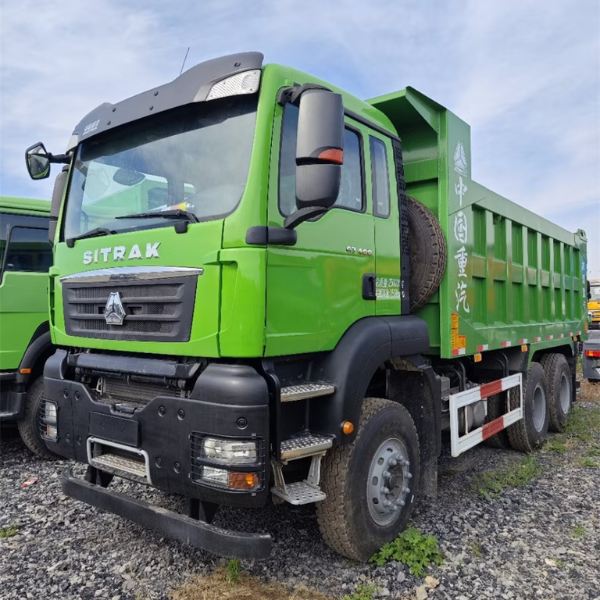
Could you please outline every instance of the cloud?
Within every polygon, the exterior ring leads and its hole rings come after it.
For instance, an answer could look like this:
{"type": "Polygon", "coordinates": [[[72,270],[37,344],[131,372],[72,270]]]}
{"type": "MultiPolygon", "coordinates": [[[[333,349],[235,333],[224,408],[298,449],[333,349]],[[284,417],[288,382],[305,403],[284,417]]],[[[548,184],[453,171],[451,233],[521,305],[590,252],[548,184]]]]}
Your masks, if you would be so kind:
{"type": "Polygon", "coordinates": [[[472,126],[473,176],[483,185],[570,229],[588,228],[591,267],[600,277],[600,253],[597,240],[600,232],[600,37],[598,29],[600,6],[595,0],[581,0],[576,7],[569,0],[558,0],[540,5],[539,0],[478,0],[429,3],[416,0],[371,0],[368,4],[349,0],[328,3],[321,0],[257,0],[249,4],[232,0],[121,3],[115,0],[91,3],[61,0],[49,4],[22,0],[0,3],[0,61],[1,75],[0,136],[0,194],[50,197],[52,182],[30,182],[23,168],[24,147],[41,139],[54,151],[62,151],[75,124],[101,101],[114,102],[177,77],[187,46],[191,47],[185,68],[212,57],[242,50],[261,50],[268,61],[289,64],[343,87],[363,98],[373,97],[411,85],[454,111],[472,126]]]}

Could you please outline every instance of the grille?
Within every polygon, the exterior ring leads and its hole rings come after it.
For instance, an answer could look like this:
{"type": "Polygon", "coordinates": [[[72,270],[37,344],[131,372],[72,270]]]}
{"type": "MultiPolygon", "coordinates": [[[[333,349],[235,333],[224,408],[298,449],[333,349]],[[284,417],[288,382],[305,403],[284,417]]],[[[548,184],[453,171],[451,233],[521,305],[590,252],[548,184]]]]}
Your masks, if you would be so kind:
{"type": "Polygon", "coordinates": [[[117,402],[131,403],[145,405],[158,396],[184,397],[186,392],[161,385],[116,379],[105,377],[103,380],[103,391],[102,395],[97,395],[96,400],[106,404],[113,404],[117,402]]]}
{"type": "Polygon", "coordinates": [[[197,278],[192,276],[186,276],[167,280],[153,279],[141,284],[138,280],[128,282],[121,279],[115,283],[107,282],[67,282],[63,283],[65,322],[67,334],[75,336],[130,341],[189,341],[197,278]],[[110,294],[118,292],[125,313],[123,325],[108,324],[105,319],[104,311],[110,294]]]}

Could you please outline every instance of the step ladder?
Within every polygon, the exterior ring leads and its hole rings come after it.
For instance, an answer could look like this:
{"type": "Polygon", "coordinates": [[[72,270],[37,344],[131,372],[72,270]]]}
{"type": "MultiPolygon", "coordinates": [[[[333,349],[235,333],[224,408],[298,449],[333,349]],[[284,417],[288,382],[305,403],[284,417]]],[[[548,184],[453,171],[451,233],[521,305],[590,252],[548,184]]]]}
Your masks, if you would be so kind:
{"type": "MultiPolygon", "coordinates": [[[[309,432],[304,433],[281,442],[280,451],[280,461],[272,461],[274,476],[274,485],[271,489],[272,493],[279,498],[294,505],[301,505],[321,501],[326,498],[326,494],[320,489],[321,463],[326,453],[333,445],[333,437],[309,432]],[[286,484],[283,473],[283,466],[289,462],[311,456],[311,463],[307,478],[303,481],[286,484]]],[[[335,386],[326,383],[314,382],[285,387],[281,388],[281,402],[291,402],[327,396],[335,393],[335,386]]]]}

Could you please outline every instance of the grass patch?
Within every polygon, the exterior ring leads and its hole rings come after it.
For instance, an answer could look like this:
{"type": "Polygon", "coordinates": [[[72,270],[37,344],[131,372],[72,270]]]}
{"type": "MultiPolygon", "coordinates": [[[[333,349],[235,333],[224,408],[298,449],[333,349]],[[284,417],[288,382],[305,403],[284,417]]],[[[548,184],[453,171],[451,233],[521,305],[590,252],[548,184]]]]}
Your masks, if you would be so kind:
{"type": "Polygon", "coordinates": [[[0,539],[12,537],[17,534],[17,526],[15,525],[8,525],[10,526],[0,528],[0,539]]]}
{"type": "Polygon", "coordinates": [[[600,467],[600,464],[596,462],[596,461],[589,457],[583,457],[580,462],[581,467],[600,467]]]}
{"type": "Polygon", "coordinates": [[[562,454],[566,453],[567,449],[566,445],[557,440],[551,440],[546,444],[545,449],[554,452],[558,454],[562,454]]]}
{"type": "Polygon", "coordinates": [[[234,585],[238,585],[240,581],[241,566],[241,562],[239,558],[229,560],[225,568],[226,574],[226,578],[227,582],[234,585]]]}
{"type": "Polygon", "coordinates": [[[290,591],[280,584],[276,583],[267,584],[255,577],[240,571],[238,584],[233,585],[228,581],[226,569],[220,567],[208,577],[198,576],[193,578],[180,588],[169,592],[169,600],[334,600],[318,592],[304,587],[298,587],[290,591]]]}
{"type": "Polygon", "coordinates": [[[438,541],[434,536],[428,535],[423,535],[419,530],[414,527],[409,527],[404,531],[393,541],[385,544],[369,561],[381,566],[390,561],[394,560],[402,563],[409,567],[412,574],[419,578],[424,573],[424,569],[431,564],[441,564],[443,561],[443,556],[438,548],[438,541]]]}
{"type": "Polygon", "coordinates": [[[585,528],[581,525],[578,525],[574,528],[572,533],[574,537],[578,538],[584,536],[586,531],[585,532],[585,528]]]}
{"type": "Polygon", "coordinates": [[[481,557],[482,555],[482,551],[480,545],[476,543],[472,543],[471,546],[471,550],[474,555],[478,557],[481,557]]]}
{"type": "Polygon", "coordinates": [[[536,456],[526,456],[510,463],[504,467],[485,472],[478,477],[474,484],[474,486],[479,493],[487,498],[492,495],[496,495],[506,487],[518,488],[522,487],[534,480],[541,474],[541,467],[536,456]]]}
{"type": "Polygon", "coordinates": [[[373,600],[375,592],[377,591],[375,587],[371,586],[367,586],[359,583],[355,592],[349,595],[344,596],[342,600],[373,600]]]}

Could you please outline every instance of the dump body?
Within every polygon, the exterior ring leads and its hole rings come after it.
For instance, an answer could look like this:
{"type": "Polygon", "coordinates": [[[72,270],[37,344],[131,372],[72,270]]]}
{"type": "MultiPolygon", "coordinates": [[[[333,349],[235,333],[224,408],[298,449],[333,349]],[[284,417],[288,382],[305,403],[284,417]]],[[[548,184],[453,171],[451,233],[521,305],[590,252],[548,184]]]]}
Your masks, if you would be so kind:
{"type": "Polygon", "coordinates": [[[470,126],[448,110],[411,88],[374,99],[370,103],[390,118],[402,140],[407,194],[422,202],[437,216],[446,236],[448,264],[439,292],[418,314],[428,323],[432,351],[446,358],[528,343],[549,342],[582,334],[585,330],[586,284],[586,240],[584,232],[572,233],[487,189],[471,179],[471,151],[470,126]]]}

